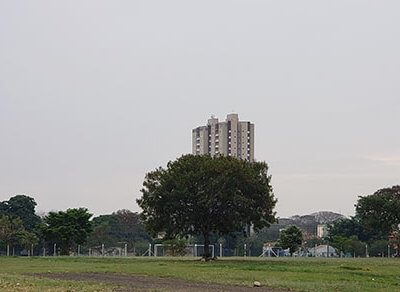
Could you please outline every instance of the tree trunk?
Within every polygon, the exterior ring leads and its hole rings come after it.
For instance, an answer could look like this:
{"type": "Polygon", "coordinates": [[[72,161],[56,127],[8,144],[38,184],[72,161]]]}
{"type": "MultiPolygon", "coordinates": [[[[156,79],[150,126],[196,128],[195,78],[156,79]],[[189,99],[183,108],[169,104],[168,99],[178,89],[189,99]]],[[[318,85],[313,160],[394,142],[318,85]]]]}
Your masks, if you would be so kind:
{"type": "Polygon", "coordinates": [[[210,255],[209,244],[210,246],[209,234],[208,232],[204,232],[203,234],[204,238],[204,256],[203,256],[207,262],[211,257],[210,255]]]}

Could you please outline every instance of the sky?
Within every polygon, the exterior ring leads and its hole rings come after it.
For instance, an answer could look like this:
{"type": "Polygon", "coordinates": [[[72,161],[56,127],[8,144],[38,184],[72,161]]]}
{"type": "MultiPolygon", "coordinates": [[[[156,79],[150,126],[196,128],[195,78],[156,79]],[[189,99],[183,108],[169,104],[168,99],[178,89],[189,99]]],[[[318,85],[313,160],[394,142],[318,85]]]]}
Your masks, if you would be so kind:
{"type": "Polygon", "coordinates": [[[273,1],[269,0],[203,0],[199,1],[183,0],[104,1],[100,0],[37,1],[0,0],[0,202],[18,193],[35,197],[39,213],[84,206],[97,215],[109,213],[123,208],[140,211],[135,201],[139,196],[145,173],[191,151],[191,129],[205,123],[213,113],[223,121],[228,113],[237,112],[240,118],[255,123],[255,158],[268,163],[275,195],[278,200],[276,212],[281,217],[327,210],[352,216],[358,196],[371,194],[378,189],[400,183],[400,0],[302,0],[273,1]]]}

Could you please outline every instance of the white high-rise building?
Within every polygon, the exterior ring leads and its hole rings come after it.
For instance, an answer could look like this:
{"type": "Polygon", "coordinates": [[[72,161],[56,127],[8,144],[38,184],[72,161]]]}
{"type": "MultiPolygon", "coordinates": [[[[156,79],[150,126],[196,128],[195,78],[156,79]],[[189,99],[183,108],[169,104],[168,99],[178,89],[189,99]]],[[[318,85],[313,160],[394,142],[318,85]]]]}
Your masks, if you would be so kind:
{"type": "Polygon", "coordinates": [[[208,154],[212,156],[217,155],[229,156],[253,162],[254,160],[254,124],[247,121],[240,121],[238,115],[239,114],[229,114],[224,122],[219,122],[219,120],[212,116],[208,121],[207,125],[195,128],[192,132],[192,154],[197,155],[203,155],[208,154]]]}

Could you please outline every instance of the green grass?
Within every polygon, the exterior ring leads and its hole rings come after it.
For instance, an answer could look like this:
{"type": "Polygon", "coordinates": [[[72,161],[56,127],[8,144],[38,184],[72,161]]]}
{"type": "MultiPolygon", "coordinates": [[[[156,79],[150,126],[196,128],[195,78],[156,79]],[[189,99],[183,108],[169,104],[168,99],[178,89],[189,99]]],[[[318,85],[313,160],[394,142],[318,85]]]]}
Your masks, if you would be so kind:
{"type": "Polygon", "coordinates": [[[118,258],[52,257],[14,258],[0,257],[0,290],[25,291],[102,291],[113,288],[110,285],[34,278],[28,275],[32,273],[79,272],[108,272],[179,278],[184,280],[250,286],[257,280],[264,286],[288,289],[295,291],[400,291],[400,260],[375,258],[363,259],[325,259],[303,258],[258,259],[226,258],[207,263],[187,258],[118,258]]]}

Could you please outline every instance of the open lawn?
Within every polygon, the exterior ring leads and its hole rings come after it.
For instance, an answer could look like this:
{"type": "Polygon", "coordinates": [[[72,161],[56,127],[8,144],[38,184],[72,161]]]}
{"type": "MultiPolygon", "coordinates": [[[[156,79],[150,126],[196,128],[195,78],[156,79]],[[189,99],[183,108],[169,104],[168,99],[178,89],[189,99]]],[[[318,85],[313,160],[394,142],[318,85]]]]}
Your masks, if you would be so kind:
{"type": "MultiPolygon", "coordinates": [[[[247,259],[241,258],[225,258],[206,263],[192,258],[99,258],[77,257],[14,257],[0,257],[0,291],[128,291],[145,289],[149,290],[211,291],[224,290],[228,291],[233,289],[231,285],[238,285],[238,291],[245,291],[247,287],[252,287],[254,281],[259,281],[264,288],[269,287],[271,291],[287,290],[296,291],[400,291],[400,260],[375,258],[363,259],[326,259],[304,258],[247,259]],[[186,286],[191,283],[198,286],[186,286]]],[[[257,288],[249,288],[253,290],[268,290],[257,288]]]]}

